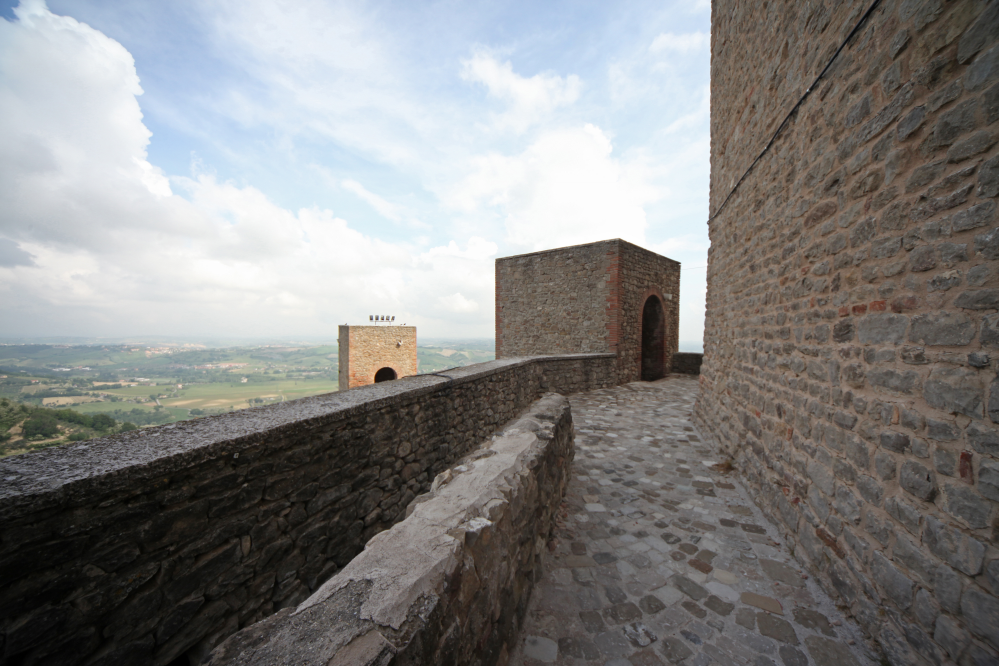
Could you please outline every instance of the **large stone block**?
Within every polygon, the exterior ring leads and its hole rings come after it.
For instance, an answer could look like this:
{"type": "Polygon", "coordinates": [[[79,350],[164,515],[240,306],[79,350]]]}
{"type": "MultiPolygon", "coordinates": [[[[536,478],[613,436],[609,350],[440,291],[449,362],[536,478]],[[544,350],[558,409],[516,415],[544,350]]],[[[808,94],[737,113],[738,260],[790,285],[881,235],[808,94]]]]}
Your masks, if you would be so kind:
{"type": "Polygon", "coordinates": [[[913,495],[925,501],[932,501],[938,491],[934,472],[914,460],[908,460],[902,464],[899,477],[899,482],[902,488],[913,495]]]}
{"type": "Polygon", "coordinates": [[[867,371],[867,380],[872,385],[892,392],[904,394],[910,394],[920,389],[920,375],[914,371],[906,371],[900,372],[890,368],[875,368],[867,371]]]}
{"type": "Polygon", "coordinates": [[[883,313],[869,315],[860,319],[857,327],[858,333],[858,339],[861,343],[872,344],[883,344],[887,343],[896,344],[901,343],[904,339],[905,332],[909,324],[909,318],[903,315],[883,313]]]}
{"type": "Polygon", "coordinates": [[[984,387],[981,373],[966,368],[938,366],[933,368],[923,387],[924,398],[931,406],[946,412],[962,414],[978,418],[984,417],[983,400],[984,387]]]}
{"type": "Polygon", "coordinates": [[[960,611],[960,601],[963,589],[963,582],[961,576],[944,564],[935,569],[933,585],[936,598],[943,610],[955,614],[960,611]]]}
{"type": "Polygon", "coordinates": [[[989,523],[989,518],[992,508],[988,500],[983,499],[975,490],[965,484],[955,483],[945,484],[943,493],[945,500],[944,507],[947,512],[963,520],[972,528],[985,528],[989,523]]]}
{"type": "Polygon", "coordinates": [[[991,349],[999,349],[999,314],[992,314],[982,317],[980,340],[983,347],[991,349]]]}
{"type": "Polygon", "coordinates": [[[980,464],[978,479],[978,488],[982,496],[994,501],[999,502],[999,462],[988,460],[983,460],[980,464]]]}
{"type": "Polygon", "coordinates": [[[893,496],[885,499],[885,508],[887,512],[913,534],[919,534],[919,528],[921,517],[919,510],[902,499],[893,496]]]}
{"type": "Polygon", "coordinates": [[[954,568],[970,576],[977,575],[981,570],[986,547],[980,542],[945,524],[932,516],[927,516],[923,528],[923,542],[931,552],[954,568]]]}
{"type": "Polygon", "coordinates": [[[999,428],[985,424],[971,423],[967,429],[967,437],[968,441],[974,450],[981,453],[999,457],[999,428]]]}
{"type": "Polygon", "coordinates": [[[976,334],[976,326],[974,320],[964,313],[942,311],[913,316],[908,341],[933,346],[961,346],[969,344],[976,334]]]}
{"type": "Polygon", "coordinates": [[[911,606],[914,589],[914,583],[900,571],[880,552],[875,552],[872,557],[872,576],[875,582],[884,590],[886,594],[900,609],[905,610],[911,606]]]}
{"type": "Polygon", "coordinates": [[[968,627],[974,634],[984,639],[994,648],[999,648],[999,599],[973,586],[969,586],[964,592],[961,599],[961,609],[968,627]]]}

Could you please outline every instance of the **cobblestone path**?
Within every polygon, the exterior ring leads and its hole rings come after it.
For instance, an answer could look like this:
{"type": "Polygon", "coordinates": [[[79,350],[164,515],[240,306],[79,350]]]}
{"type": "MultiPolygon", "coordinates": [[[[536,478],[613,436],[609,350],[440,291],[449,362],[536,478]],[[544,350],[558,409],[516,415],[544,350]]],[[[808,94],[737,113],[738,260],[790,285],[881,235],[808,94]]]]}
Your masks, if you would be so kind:
{"type": "Polygon", "coordinates": [[[509,662],[515,666],[545,664],[592,664],[606,666],[749,664],[756,666],[856,666],[876,663],[855,625],[844,617],[816,584],[804,575],[775,530],[752,503],[734,476],[712,463],[722,462],[709,442],[703,440],[688,419],[699,387],[696,378],[674,376],[652,383],[635,383],[571,396],[576,435],[576,454],[566,504],[567,514],[548,573],[535,590],[519,643],[509,662]]]}

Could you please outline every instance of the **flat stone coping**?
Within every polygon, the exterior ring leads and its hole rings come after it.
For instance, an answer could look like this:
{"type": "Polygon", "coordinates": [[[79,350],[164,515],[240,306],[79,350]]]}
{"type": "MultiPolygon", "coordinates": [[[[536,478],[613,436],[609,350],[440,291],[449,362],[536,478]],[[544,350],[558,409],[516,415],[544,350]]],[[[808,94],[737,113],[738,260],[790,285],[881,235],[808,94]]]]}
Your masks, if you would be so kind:
{"type": "Polygon", "coordinates": [[[439,390],[448,384],[459,385],[482,380],[490,376],[538,363],[615,358],[615,354],[599,353],[508,358],[336,392],[126,433],[14,456],[0,460],[0,519],[8,520],[71,500],[84,501],[87,496],[102,495],[135,485],[143,480],[168,475],[203,462],[233,455],[263,443],[268,439],[384,407],[395,401],[426,395],[439,390]]]}

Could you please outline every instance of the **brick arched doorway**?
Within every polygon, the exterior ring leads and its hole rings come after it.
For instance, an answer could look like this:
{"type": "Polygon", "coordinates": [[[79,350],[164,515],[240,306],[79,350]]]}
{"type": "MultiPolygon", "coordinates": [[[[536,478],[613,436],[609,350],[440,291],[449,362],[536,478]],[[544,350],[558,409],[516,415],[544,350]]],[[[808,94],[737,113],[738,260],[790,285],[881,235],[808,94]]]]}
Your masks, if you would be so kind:
{"type": "Polygon", "coordinates": [[[377,371],[374,377],[374,382],[378,383],[397,379],[397,374],[395,370],[389,367],[383,367],[377,371]]]}
{"type": "Polygon", "coordinates": [[[662,378],[664,374],[664,342],[665,328],[664,309],[662,303],[656,295],[650,295],[643,306],[642,323],[641,379],[645,381],[651,381],[662,378]]]}

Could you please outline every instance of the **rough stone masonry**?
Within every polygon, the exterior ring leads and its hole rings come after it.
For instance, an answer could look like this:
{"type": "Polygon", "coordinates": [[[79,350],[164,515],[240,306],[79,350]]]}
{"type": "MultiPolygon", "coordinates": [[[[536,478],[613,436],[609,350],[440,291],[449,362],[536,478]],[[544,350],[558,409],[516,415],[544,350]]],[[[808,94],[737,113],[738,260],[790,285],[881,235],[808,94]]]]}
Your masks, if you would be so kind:
{"type": "Polygon", "coordinates": [[[360,666],[506,663],[536,580],[540,575],[573,460],[573,424],[567,399],[552,393],[535,402],[520,417],[437,478],[430,491],[410,504],[406,519],[367,542],[364,551],[297,609],[289,608],[229,638],[211,654],[210,666],[347,665],[360,666]]]}
{"type": "Polygon", "coordinates": [[[643,309],[651,297],[658,300],[664,329],[659,333],[661,365],[654,379],[668,372],[678,345],[680,263],[620,239],[614,239],[497,259],[495,265],[496,315],[496,358],[569,353],[614,353],[617,357],[618,383],[643,379],[643,309]]]}
{"type": "Polygon", "coordinates": [[[418,370],[416,326],[372,325],[361,326],[340,325],[338,341],[339,348],[338,389],[342,390],[375,383],[377,373],[388,367],[395,375],[393,379],[416,375],[418,370]]]}
{"type": "Polygon", "coordinates": [[[712,3],[710,248],[704,361],[696,419],[734,458],[756,500],[784,529],[797,557],[873,636],[892,664],[996,664],[999,645],[999,232],[996,214],[999,168],[999,1],[884,0],[862,21],[871,1],[809,2],[774,0],[712,3]],[[795,105],[831,60],[832,64],[801,104],[795,105]]]}
{"type": "Polygon", "coordinates": [[[351,561],[372,537],[403,519],[412,500],[430,489],[434,479],[540,396],[551,391],[570,393],[614,384],[614,357],[608,354],[493,361],[436,376],[415,377],[108,437],[0,460],[0,664],[170,665],[197,664],[226,637],[283,609],[295,607],[351,561]]]}

